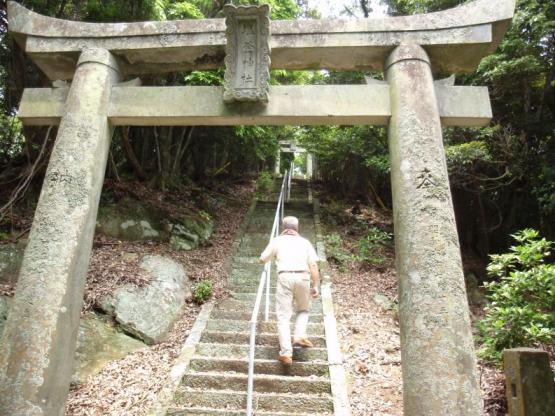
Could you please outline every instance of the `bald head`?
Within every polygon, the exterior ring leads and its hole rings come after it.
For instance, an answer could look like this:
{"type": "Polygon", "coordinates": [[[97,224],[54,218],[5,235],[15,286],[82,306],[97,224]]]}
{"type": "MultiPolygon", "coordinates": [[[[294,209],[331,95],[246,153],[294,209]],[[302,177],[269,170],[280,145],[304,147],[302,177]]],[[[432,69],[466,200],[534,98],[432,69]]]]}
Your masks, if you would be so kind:
{"type": "Polygon", "coordinates": [[[299,225],[299,221],[296,217],[292,216],[288,216],[283,218],[283,220],[282,225],[284,230],[291,230],[298,231],[299,225]]]}

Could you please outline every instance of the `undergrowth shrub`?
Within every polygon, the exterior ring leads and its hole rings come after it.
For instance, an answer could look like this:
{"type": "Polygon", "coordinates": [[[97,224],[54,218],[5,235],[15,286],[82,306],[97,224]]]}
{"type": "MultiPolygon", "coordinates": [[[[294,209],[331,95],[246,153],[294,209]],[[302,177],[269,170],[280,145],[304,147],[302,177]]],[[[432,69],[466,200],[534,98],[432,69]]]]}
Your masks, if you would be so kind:
{"type": "Polygon", "coordinates": [[[349,263],[354,259],[352,254],[347,250],[343,246],[343,240],[338,233],[332,233],[325,236],[326,251],[327,257],[336,263],[341,271],[345,271],[349,263]]]}
{"type": "Polygon", "coordinates": [[[273,174],[268,171],[263,171],[260,175],[257,181],[256,191],[257,197],[265,197],[271,192],[273,184],[273,174]]]}
{"type": "Polygon", "coordinates": [[[525,229],[511,236],[519,243],[511,248],[508,253],[490,256],[491,261],[487,268],[488,275],[497,280],[483,284],[489,292],[488,297],[491,303],[485,308],[485,316],[478,324],[483,349],[479,351],[480,356],[489,361],[500,362],[503,349],[518,347],[531,347],[550,343],[555,340],[555,264],[545,264],[553,243],[544,238],[540,239],[537,230],[525,229]]]}
{"type": "Polygon", "coordinates": [[[201,280],[193,286],[192,296],[194,301],[199,304],[203,304],[211,297],[212,293],[212,282],[205,280],[201,280]]]}
{"type": "Polygon", "coordinates": [[[393,235],[377,227],[370,227],[368,231],[367,235],[359,240],[358,245],[359,253],[358,251],[357,260],[364,264],[376,266],[382,266],[389,262],[389,258],[386,254],[386,250],[390,247],[393,239],[393,235]]]}

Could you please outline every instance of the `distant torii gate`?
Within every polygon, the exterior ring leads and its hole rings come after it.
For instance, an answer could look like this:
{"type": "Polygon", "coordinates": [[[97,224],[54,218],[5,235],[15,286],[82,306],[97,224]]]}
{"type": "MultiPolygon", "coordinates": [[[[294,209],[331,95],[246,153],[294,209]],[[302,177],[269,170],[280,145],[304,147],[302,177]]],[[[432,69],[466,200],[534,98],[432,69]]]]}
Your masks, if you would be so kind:
{"type": "Polygon", "coordinates": [[[308,179],[312,179],[314,172],[314,156],[305,149],[297,146],[293,143],[288,141],[283,140],[278,142],[279,146],[276,157],[275,166],[275,174],[278,175],[280,174],[280,164],[281,160],[280,153],[290,153],[294,154],[294,155],[298,153],[306,155],[306,176],[308,179]]]}
{"type": "MultiPolygon", "coordinates": [[[[423,15],[354,20],[269,21],[264,30],[271,31],[268,48],[251,49],[242,61],[230,59],[242,80],[225,91],[219,87],[142,87],[119,83],[131,75],[222,68],[226,54],[226,25],[224,19],[108,24],[73,22],[40,16],[10,1],[8,8],[10,33],[50,80],[72,80],[70,87],[25,90],[18,115],[25,125],[60,125],[48,168],[20,274],[17,291],[0,346],[0,412],[4,415],[62,415],[70,381],[79,317],[112,128],[117,125],[265,125],[368,124],[387,125],[389,131],[397,271],[400,284],[400,312],[404,405],[406,416],[432,416],[482,415],[482,409],[461,259],[442,140],[442,126],[484,126],[492,119],[487,89],[434,83],[432,72],[471,72],[482,58],[493,51],[508,27],[514,12],[515,0],[478,0],[450,10],[423,15]],[[337,86],[264,86],[254,95],[238,87],[263,80],[267,74],[251,71],[253,50],[275,69],[384,70],[387,82],[337,86]],[[267,104],[232,102],[237,99],[267,100],[267,104]]],[[[237,38],[246,47],[251,38],[237,38]]]]}

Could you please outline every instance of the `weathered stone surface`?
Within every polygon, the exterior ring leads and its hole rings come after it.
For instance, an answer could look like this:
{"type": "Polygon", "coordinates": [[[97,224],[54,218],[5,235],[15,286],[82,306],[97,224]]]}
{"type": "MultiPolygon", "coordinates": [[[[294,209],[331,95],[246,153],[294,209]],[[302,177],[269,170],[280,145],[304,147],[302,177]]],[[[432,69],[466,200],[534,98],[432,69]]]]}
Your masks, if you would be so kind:
{"type": "Polygon", "coordinates": [[[100,207],[97,222],[96,231],[111,237],[127,240],[149,240],[161,241],[169,239],[169,223],[162,218],[158,212],[148,208],[139,201],[125,198],[116,204],[100,207]]]}
{"type": "Polygon", "coordinates": [[[117,65],[107,50],[92,49],[83,51],[77,67],[47,171],[21,268],[17,289],[0,344],[0,407],[5,415],[62,415],[70,383],[83,294],[93,237],[96,217],[110,143],[111,130],[106,113],[112,86],[118,79],[117,65]]]}
{"type": "Polygon", "coordinates": [[[226,16],[226,49],[224,87],[223,98],[225,102],[247,101],[254,102],[266,102],[268,98],[270,71],[270,49],[269,45],[270,29],[270,8],[268,4],[257,6],[235,6],[229,3],[224,9],[226,16]]]}
{"type": "Polygon", "coordinates": [[[118,331],[113,324],[106,319],[94,313],[89,313],[82,318],[80,322],[72,383],[77,384],[82,383],[89,377],[99,372],[108,362],[125,357],[128,354],[145,347],[145,344],[118,331]]]}
{"type": "Polygon", "coordinates": [[[545,351],[529,348],[516,348],[503,351],[504,370],[506,377],[506,391],[509,409],[509,416],[552,416],[555,409],[554,376],[550,367],[549,356],[545,351]]]}
{"type": "Polygon", "coordinates": [[[144,240],[163,241],[169,241],[174,248],[184,250],[191,250],[204,243],[210,238],[214,229],[213,220],[202,212],[191,212],[182,217],[179,223],[171,223],[169,218],[161,211],[150,207],[140,201],[124,198],[117,203],[100,207],[97,222],[96,231],[105,235],[123,240],[138,241],[144,240]]]}
{"type": "Polygon", "coordinates": [[[24,249],[24,245],[8,244],[2,244],[0,247],[0,284],[13,284],[17,282],[19,272],[23,258],[24,249]]]}
{"type": "Polygon", "coordinates": [[[191,250],[198,246],[199,242],[199,235],[189,232],[183,225],[179,224],[175,224],[172,228],[172,234],[170,239],[170,243],[173,248],[180,250],[191,250]]]}
{"type": "Polygon", "coordinates": [[[9,308],[10,307],[11,299],[10,297],[0,295],[0,343],[1,341],[2,335],[6,320],[7,320],[9,308]]]}
{"type": "Polygon", "coordinates": [[[174,321],[178,318],[184,307],[187,299],[191,296],[190,283],[182,266],[169,258],[160,256],[145,256],[141,262],[140,267],[145,270],[153,276],[153,280],[143,287],[139,288],[133,285],[127,285],[119,289],[110,297],[101,302],[102,309],[107,313],[113,315],[115,319],[123,330],[149,344],[153,344],[164,340],[174,321]]]}
{"type": "MultiPolygon", "coordinates": [[[[272,68],[281,69],[381,70],[386,57],[398,44],[411,43],[425,45],[435,69],[445,72],[457,72],[472,71],[484,56],[493,51],[507,29],[514,12],[515,0],[478,0],[458,7],[440,12],[422,15],[367,19],[333,20],[276,21],[271,24],[272,37],[270,41],[272,68]]],[[[11,1],[8,10],[10,32],[43,71],[52,79],[71,79],[79,51],[83,48],[92,45],[105,48],[118,56],[124,72],[130,74],[169,72],[185,70],[212,69],[222,67],[225,56],[225,21],[220,19],[105,24],[74,22],[49,18],[32,13],[11,1]]]]}
{"type": "Polygon", "coordinates": [[[399,305],[403,380],[404,414],[412,416],[481,416],[482,408],[463,272],[443,146],[440,120],[431,69],[426,53],[419,45],[400,45],[387,61],[387,80],[390,86],[392,114],[389,130],[392,190],[394,215],[396,264],[399,283],[399,305]]]}
{"type": "Polygon", "coordinates": [[[213,221],[209,218],[198,215],[194,217],[192,216],[183,218],[180,224],[173,224],[171,232],[170,243],[174,248],[181,250],[191,250],[208,241],[213,232],[214,228],[213,221]]]}
{"type": "MultiPolygon", "coordinates": [[[[111,122],[115,125],[289,125],[293,124],[312,125],[352,125],[363,124],[386,125],[390,119],[391,111],[388,85],[372,84],[368,85],[302,86],[270,86],[268,105],[262,106],[253,106],[247,103],[238,103],[233,106],[226,105],[222,100],[223,87],[114,87],[109,114],[111,122]],[[196,102],[195,106],[185,105],[189,102],[196,102]]],[[[447,126],[485,126],[491,119],[491,109],[487,87],[458,87],[437,85],[436,92],[442,125],[447,126]]],[[[25,125],[42,125],[57,124],[63,113],[65,97],[58,89],[26,89],[21,102],[18,116],[25,125]]]]}
{"type": "Polygon", "coordinates": [[[393,309],[395,305],[393,301],[386,296],[382,294],[375,294],[372,299],[376,305],[377,305],[386,310],[388,310],[393,309]]]}

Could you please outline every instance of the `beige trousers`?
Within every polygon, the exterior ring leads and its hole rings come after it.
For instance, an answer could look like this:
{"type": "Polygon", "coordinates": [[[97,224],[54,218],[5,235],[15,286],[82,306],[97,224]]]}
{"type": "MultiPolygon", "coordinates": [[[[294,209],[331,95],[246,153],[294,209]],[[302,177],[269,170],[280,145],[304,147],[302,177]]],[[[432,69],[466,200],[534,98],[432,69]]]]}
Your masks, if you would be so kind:
{"type": "Polygon", "coordinates": [[[311,302],[310,287],[310,278],[308,273],[282,273],[278,275],[276,291],[276,311],[279,341],[280,345],[280,355],[292,357],[292,349],[290,321],[294,311],[296,314],[295,321],[294,338],[307,338],[307,327],[309,319],[309,311],[311,302]]]}

